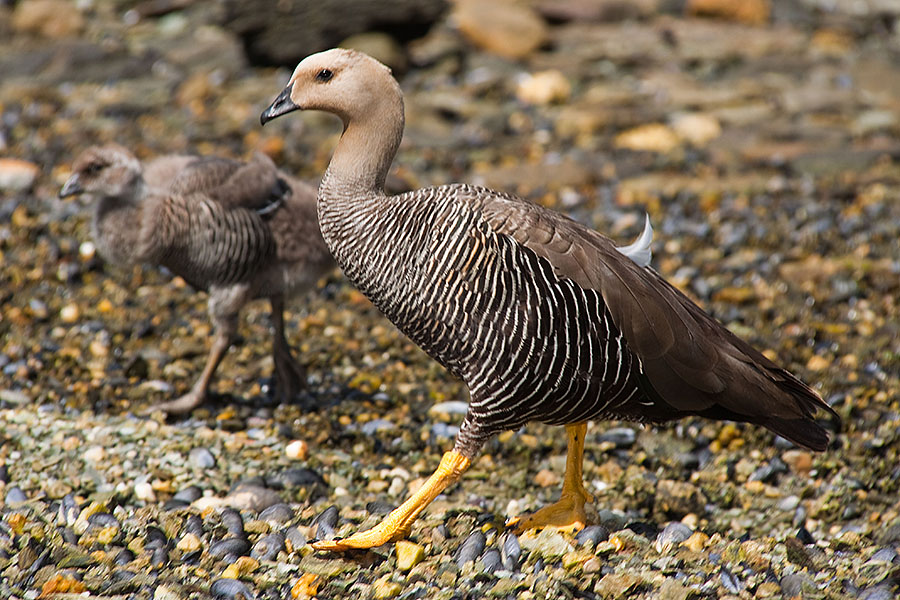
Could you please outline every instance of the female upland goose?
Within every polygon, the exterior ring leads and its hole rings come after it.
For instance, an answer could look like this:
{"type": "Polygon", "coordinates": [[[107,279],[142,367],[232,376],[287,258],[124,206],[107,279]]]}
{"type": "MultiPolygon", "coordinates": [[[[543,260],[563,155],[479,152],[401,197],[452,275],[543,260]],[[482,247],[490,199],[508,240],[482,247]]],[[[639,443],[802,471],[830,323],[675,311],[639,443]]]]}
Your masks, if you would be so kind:
{"type": "Polygon", "coordinates": [[[316,542],[314,548],[330,550],[373,547],[404,537],[423,508],[449,485],[457,481],[490,435],[534,421],[567,426],[569,449],[561,500],[516,522],[519,530],[547,525],[580,526],[585,522],[584,503],[591,498],[580,481],[586,420],[613,417],[654,423],[691,415],[757,423],[809,449],[824,450],[829,436],[811,417],[819,407],[833,412],[813,390],[724,328],[649,267],[649,234],[630,247],[617,248],[609,239],[553,211],[495,190],[457,184],[387,196],[382,187],[403,133],[404,115],[402,92],[387,67],[361,52],[333,48],[300,61],[286,88],[261,116],[262,123],[297,109],[329,111],[342,118],[344,130],[318,191],[318,214],[323,236],[344,273],[411,339],[469,386],[470,404],[454,445],[424,486],[374,528],[340,540],[316,542]]]}
{"type": "Polygon", "coordinates": [[[197,288],[209,291],[208,308],[216,333],[206,365],[189,393],[155,407],[169,413],[186,413],[204,401],[212,376],[236,334],[240,309],[251,299],[264,297],[270,300],[274,328],[273,351],[277,396],[284,401],[292,399],[305,385],[305,371],[294,358],[284,335],[284,299],[308,289],[334,265],[316,223],[315,192],[311,187],[278,171],[270,159],[261,153],[246,163],[222,158],[173,155],[158,158],[143,166],[132,153],[117,144],[87,148],[73,163],[73,173],[59,193],[61,197],[87,193],[95,200],[91,234],[103,258],[118,265],[151,264],[164,266],[197,288]]]}

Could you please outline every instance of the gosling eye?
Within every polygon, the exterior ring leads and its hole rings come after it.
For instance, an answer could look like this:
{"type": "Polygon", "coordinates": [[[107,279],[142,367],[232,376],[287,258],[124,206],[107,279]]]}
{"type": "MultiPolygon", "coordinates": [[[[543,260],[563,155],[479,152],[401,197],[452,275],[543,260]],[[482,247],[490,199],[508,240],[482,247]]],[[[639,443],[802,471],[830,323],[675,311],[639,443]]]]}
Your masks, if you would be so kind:
{"type": "Polygon", "coordinates": [[[103,167],[103,165],[96,163],[91,163],[84,169],[85,173],[89,175],[93,175],[99,172],[103,167]]]}
{"type": "Polygon", "coordinates": [[[322,83],[327,82],[332,79],[333,75],[332,71],[328,69],[321,69],[315,76],[316,81],[322,83]]]}

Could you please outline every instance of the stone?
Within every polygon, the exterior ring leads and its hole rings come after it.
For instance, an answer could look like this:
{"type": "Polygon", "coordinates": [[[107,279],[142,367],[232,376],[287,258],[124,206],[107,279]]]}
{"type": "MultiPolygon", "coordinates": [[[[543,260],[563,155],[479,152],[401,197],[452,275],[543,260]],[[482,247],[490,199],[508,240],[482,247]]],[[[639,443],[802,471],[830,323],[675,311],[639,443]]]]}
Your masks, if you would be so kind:
{"type": "Polygon", "coordinates": [[[558,485],[560,481],[559,475],[553,471],[546,469],[542,469],[534,476],[534,483],[539,486],[544,488],[558,485]]]}
{"type": "Polygon", "coordinates": [[[39,172],[39,167],[35,164],[25,160],[10,158],[0,158],[0,190],[16,191],[20,192],[29,190],[32,186],[39,172]]]}
{"type": "Polygon", "coordinates": [[[454,8],[453,17],[460,31],[470,42],[487,51],[512,60],[526,57],[546,42],[548,35],[547,26],[538,14],[529,6],[507,0],[488,2],[481,0],[459,0],[454,8]]]}
{"type": "Polygon", "coordinates": [[[707,16],[754,25],[762,25],[768,23],[771,12],[770,0],[688,0],[685,6],[685,12],[690,15],[707,16]]]}
{"type": "Polygon", "coordinates": [[[403,589],[400,584],[390,580],[391,574],[386,574],[380,578],[374,583],[372,588],[373,596],[376,600],[381,600],[396,597],[403,589]]]}
{"type": "Polygon", "coordinates": [[[687,482],[663,479],[658,481],[656,488],[656,507],[664,513],[673,517],[680,518],[689,513],[703,513],[706,500],[701,490],[696,486],[687,482]]]}
{"type": "Polygon", "coordinates": [[[397,568],[403,571],[407,571],[421,562],[424,557],[424,549],[421,545],[405,540],[401,540],[396,543],[395,547],[397,559],[397,568]]]}
{"type": "Polygon", "coordinates": [[[77,3],[73,3],[68,0],[25,0],[17,4],[12,16],[12,25],[15,30],[54,39],[75,36],[83,30],[85,23],[84,18],[77,8],[77,3]]]}
{"type": "Polygon", "coordinates": [[[813,462],[813,458],[811,453],[807,451],[798,449],[791,449],[782,453],[781,458],[784,463],[788,465],[792,472],[803,475],[807,474],[811,470],[813,462]]]}
{"type": "Polygon", "coordinates": [[[677,135],[698,148],[704,146],[721,135],[722,131],[720,123],[714,116],[700,113],[682,113],[675,116],[671,119],[671,126],[677,135]]]}
{"type": "Polygon", "coordinates": [[[303,440],[294,440],[286,445],[285,450],[285,455],[289,458],[299,460],[304,460],[307,458],[309,451],[307,442],[303,440]]]}
{"type": "Polygon", "coordinates": [[[620,133],[614,138],[615,147],[637,151],[646,151],[662,153],[669,152],[680,146],[680,138],[673,129],[661,123],[649,123],[632,128],[620,133]]]}
{"type": "Polygon", "coordinates": [[[547,70],[526,75],[517,85],[516,97],[523,103],[537,105],[547,105],[568,100],[571,94],[571,85],[566,77],[559,70],[547,70]]]}

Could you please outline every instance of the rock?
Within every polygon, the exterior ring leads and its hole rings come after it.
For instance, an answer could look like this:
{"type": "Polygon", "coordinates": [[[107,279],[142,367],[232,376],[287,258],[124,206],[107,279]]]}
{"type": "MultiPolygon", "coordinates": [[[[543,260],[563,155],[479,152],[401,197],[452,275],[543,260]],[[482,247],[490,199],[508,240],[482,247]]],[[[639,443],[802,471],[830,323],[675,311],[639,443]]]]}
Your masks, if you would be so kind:
{"type": "Polygon", "coordinates": [[[561,557],[566,554],[574,550],[574,546],[558,531],[551,528],[545,528],[536,534],[532,531],[526,532],[519,537],[519,542],[522,548],[548,559],[561,557]]]}
{"type": "Polygon", "coordinates": [[[553,471],[546,469],[542,469],[534,476],[534,483],[539,486],[544,488],[558,485],[560,481],[559,475],[553,471]]]}
{"type": "Polygon", "coordinates": [[[85,22],[75,3],[65,0],[25,0],[17,4],[12,16],[12,27],[18,31],[35,34],[52,39],[75,36],[83,30],[85,22]]]}
{"type": "Polygon", "coordinates": [[[184,553],[194,552],[202,547],[202,544],[198,536],[193,533],[187,533],[177,542],[176,548],[184,553]]]}
{"type": "Polygon", "coordinates": [[[537,13],[527,5],[506,0],[498,0],[491,2],[480,0],[457,0],[452,16],[461,33],[472,43],[487,51],[513,60],[526,57],[546,42],[548,38],[547,26],[537,13]]]}
{"type": "Polygon", "coordinates": [[[204,470],[212,468],[217,464],[214,456],[207,448],[201,447],[195,447],[189,453],[189,461],[191,465],[198,469],[204,470]]]}
{"type": "Polygon", "coordinates": [[[686,540],[682,544],[691,551],[698,552],[702,551],[709,539],[708,535],[700,531],[696,531],[686,540]]]}
{"type": "Polygon", "coordinates": [[[299,460],[304,460],[307,458],[309,451],[307,442],[303,440],[294,440],[286,445],[285,450],[285,455],[289,458],[299,460]]]}
{"type": "Polygon", "coordinates": [[[314,2],[303,0],[282,0],[275,11],[268,0],[225,0],[222,7],[224,27],[241,37],[251,62],[257,64],[293,66],[307,55],[335,46],[352,35],[375,30],[387,33],[402,41],[422,37],[447,8],[447,0],[397,0],[386,3],[376,3],[366,0],[321,0],[314,2]]]}
{"type": "Polygon", "coordinates": [[[614,140],[615,147],[637,151],[648,151],[662,153],[669,152],[680,146],[679,137],[672,128],[660,123],[650,123],[627,130],[617,135],[614,140]]]}
{"type": "Polygon", "coordinates": [[[516,96],[522,103],[537,105],[547,105],[568,100],[571,94],[571,85],[566,77],[559,70],[548,70],[526,75],[517,85],[516,96]]]}
{"type": "Polygon", "coordinates": [[[0,158],[0,190],[6,190],[20,192],[29,190],[32,186],[39,172],[39,167],[35,164],[25,160],[10,158],[0,158]]]}
{"type": "Polygon", "coordinates": [[[597,442],[600,444],[611,444],[616,448],[628,448],[634,445],[636,438],[636,433],[634,429],[627,427],[616,427],[608,430],[597,436],[597,442]]]}
{"type": "Polygon", "coordinates": [[[339,47],[358,50],[375,58],[392,69],[395,75],[404,73],[408,66],[408,61],[404,50],[392,36],[381,32],[366,32],[353,35],[340,42],[339,47]]]}
{"type": "Polygon", "coordinates": [[[798,449],[791,449],[782,453],[781,458],[784,463],[796,474],[805,475],[811,470],[813,462],[813,458],[811,453],[807,451],[798,449]]]}
{"type": "Polygon", "coordinates": [[[688,0],[685,6],[685,12],[690,15],[707,16],[754,25],[762,25],[768,22],[771,14],[770,0],[688,0]]]}
{"type": "Polygon", "coordinates": [[[461,569],[467,562],[474,562],[481,554],[484,549],[486,542],[485,534],[479,530],[474,530],[460,546],[457,552],[456,559],[457,564],[461,569]]]}
{"type": "Polygon", "coordinates": [[[675,521],[668,523],[658,535],[656,541],[656,548],[658,552],[662,554],[679,545],[689,539],[693,533],[691,529],[683,523],[675,521]]]}
{"type": "Polygon", "coordinates": [[[682,113],[675,116],[671,119],[671,126],[677,135],[697,147],[704,146],[714,139],[720,136],[722,131],[720,123],[714,116],[700,113],[682,113]]]}
{"type": "Polygon", "coordinates": [[[275,491],[265,487],[254,485],[239,485],[222,500],[224,504],[240,510],[247,510],[259,512],[271,506],[284,503],[284,501],[279,494],[275,491]]]}
{"type": "Polygon", "coordinates": [[[556,22],[564,22],[573,21],[578,23],[595,22],[612,22],[651,16],[659,10],[659,0],[541,0],[536,7],[539,13],[549,20],[556,22]]]}
{"type": "Polygon", "coordinates": [[[397,559],[397,568],[403,571],[407,571],[422,561],[424,557],[424,549],[421,545],[405,540],[401,540],[396,543],[395,548],[397,559]]]}
{"type": "Polygon", "coordinates": [[[468,403],[461,401],[448,401],[435,404],[429,408],[428,415],[443,414],[450,414],[465,415],[468,410],[468,403]]]}
{"type": "Polygon", "coordinates": [[[156,495],[150,483],[146,482],[139,482],[134,484],[134,494],[137,499],[146,502],[156,502],[156,495]]]}
{"type": "Polygon", "coordinates": [[[691,483],[672,480],[659,480],[657,483],[655,500],[657,509],[671,517],[680,518],[689,513],[703,513],[706,501],[701,490],[691,483]]]}
{"type": "Polygon", "coordinates": [[[376,580],[372,587],[373,597],[377,600],[381,600],[396,597],[403,589],[400,584],[390,580],[391,574],[387,574],[376,580]]]}

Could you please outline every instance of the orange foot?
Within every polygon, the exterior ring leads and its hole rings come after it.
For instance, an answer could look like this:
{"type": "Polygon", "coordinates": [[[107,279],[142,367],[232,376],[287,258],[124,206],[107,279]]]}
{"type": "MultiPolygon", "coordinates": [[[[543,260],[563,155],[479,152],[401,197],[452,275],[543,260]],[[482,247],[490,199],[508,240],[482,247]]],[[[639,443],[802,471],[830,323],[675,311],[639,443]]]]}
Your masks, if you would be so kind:
{"type": "Polygon", "coordinates": [[[526,530],[542,528],[549,526],[571,531],[577,531],[585,527],[586,523],[585,503],[592,501],[592,497],[582,488],[578,490],[564,490],[560,500],[533,513],[517,517],[508,523],[507,527],[513,528],[515,533],[520,534],[526,530]]]}
{"type": "Polygon", "coordinates": [[[384,520],[372,529],[354,534],[345,539],[315,542],[310,545],[317,550],[340,552],[353,549],[365,549],[379,546],[405,538],[410,531],[412,523],[430,502],[446,488],[457,481],[470,465],[470,459],[454,451],[445,453],[437,469],[420,489],[396,509],[386,516],[384,520]]]}

